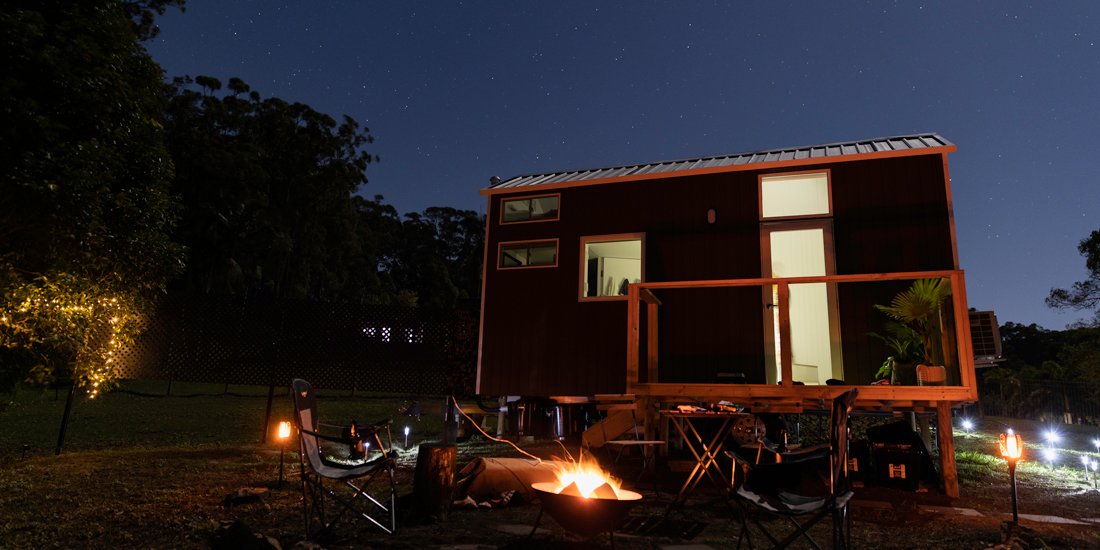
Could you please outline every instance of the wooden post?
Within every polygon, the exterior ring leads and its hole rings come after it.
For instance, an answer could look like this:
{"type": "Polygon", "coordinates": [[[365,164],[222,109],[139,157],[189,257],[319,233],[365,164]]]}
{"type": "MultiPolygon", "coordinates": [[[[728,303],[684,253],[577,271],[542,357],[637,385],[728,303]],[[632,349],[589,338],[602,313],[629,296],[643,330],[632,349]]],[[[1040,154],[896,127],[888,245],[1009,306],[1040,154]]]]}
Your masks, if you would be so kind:
{"type": "Polygon", "coordinates": [[[941,471],[943,479],[945,495],[949,498],[956,499],[960,496],[955,456],[955,449],[953,437],[953,425],[950,402],[940,400],[937,404],[938,439],[941,462],[941,471]]]}
{"type": "Polygon", "coordinates": [[[659,358],[658,341],[658,304],[650,302],[647,307],[647,382],[652,383],[658,382],[658,362],[659,358]]]}
{"type": "Polygon", "coordinates": [[[457,455],[457,448],[454,444],[432,443],[422,443],[419,447],[417,462],[414,477],[414,505],[417,515],[424,517],[435,517],[442,521],[447,519],[450,508],[454,483],[457,455]]]}

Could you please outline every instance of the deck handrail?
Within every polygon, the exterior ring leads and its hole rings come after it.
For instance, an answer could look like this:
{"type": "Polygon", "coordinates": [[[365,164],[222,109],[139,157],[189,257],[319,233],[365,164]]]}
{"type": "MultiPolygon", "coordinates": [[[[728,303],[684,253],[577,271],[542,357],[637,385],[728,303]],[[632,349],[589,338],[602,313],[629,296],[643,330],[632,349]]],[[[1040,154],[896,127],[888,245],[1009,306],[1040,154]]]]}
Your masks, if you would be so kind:
{"type": "Polygon", "coordinates": [[[789,285],[812,283],[854,283],[942,278],[950,281],[953,294],[953,315],[961,385],[955,387],[933,386],[860,386],[872,391],[865,396],[879,402],[951,401],[956,403],[976,400],[977,396],[964,274],[963,270],[925,271],[767,278],[642,282],[630,284],[628,288],[628,319],[626,391],[640,395],[663,396],[683,396],[685,391],[707,390],[707,386],[715,386],[705,393],[712,396],[740,394],[750,392],[772,394],[776,388],[781,388],[780,394],[795,396],[804,393],[817,395],[820,391],[799,388],[815,388],[815,386],[794,386],[792,378],[792,363],[790,341],[789,285]],[[777,285],[779,301],[781,383],[777,386],[765,384],[726,385],[688,384],[652,382],[656,379],[657,343],[657,318],[660,302],[653,295],[652,290],[673,289],[746,287],[762,287],[777,285]],[[647,364],[652,372],[648,382],[641,383],[639,379],[640,312],[643,305],[647,308],[647,364]]]}

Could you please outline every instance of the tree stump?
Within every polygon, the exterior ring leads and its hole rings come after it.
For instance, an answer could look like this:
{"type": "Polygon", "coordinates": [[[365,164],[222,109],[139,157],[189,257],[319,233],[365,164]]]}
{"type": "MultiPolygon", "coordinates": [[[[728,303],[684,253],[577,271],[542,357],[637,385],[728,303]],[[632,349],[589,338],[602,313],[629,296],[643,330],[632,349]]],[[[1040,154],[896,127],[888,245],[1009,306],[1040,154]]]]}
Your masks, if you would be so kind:
{"type": "Polygon", "coordinates": [[[454,444],[436,443],[422,443],[419,447],[417,462],[414,477],[414,505],[417,515],[424,517],[434,516],[441,520],[447,519],[452,499],[457,457],[457,448],[454,444]]]}

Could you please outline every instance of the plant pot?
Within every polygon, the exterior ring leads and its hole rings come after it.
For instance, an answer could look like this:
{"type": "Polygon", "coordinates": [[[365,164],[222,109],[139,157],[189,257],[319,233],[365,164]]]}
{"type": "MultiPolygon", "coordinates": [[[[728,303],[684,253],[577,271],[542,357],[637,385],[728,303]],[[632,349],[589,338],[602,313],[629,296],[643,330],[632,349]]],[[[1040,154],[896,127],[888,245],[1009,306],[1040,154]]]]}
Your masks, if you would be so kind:
{"type": "Polygon", "coordinates": [[[916,366],[915,371],[915,375],[917,380],[917,384],[923,386],[943,386],[946,382],[946,370],[944,366],[938,365],[929,365],[921,364],[916,366]]]}
{"type": "Polygon", "coordinates": [[[895,363],[892,371],[891,380],[891,385],[917,385],[916,364],[910,363],[895,363]]]}

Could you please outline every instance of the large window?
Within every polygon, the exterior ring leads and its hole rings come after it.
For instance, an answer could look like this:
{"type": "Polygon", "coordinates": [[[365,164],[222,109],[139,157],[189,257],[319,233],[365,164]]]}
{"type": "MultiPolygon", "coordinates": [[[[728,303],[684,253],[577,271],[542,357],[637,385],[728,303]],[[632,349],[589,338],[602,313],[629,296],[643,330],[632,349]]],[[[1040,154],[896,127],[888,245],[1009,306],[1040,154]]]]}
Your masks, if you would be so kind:
{"type": "Polygon", "coordinates": [[[503,200],[502,204],[501,223],[513,223],[537,221],[550,221],[559,219],[559,205],[560,195],[552,195],[503,200]]]}
{"type": "Polygon", "coordinates": [[[644,281],[643,259],[644,245],[644,234],[629,234],[585,237],[581,239],[582,260],[581,265],[580,300],[611,300],[626,299],[628,284],[644,281]]]}
{"type": "Polygon", "coordinates": [[[521,242],[501,243],[499,249],[498,268],[503,269],[537,267],[552,267],[557,265],[557,240],[552,240],[521,242]]]}
{"type": "Polygon", "coordinates": [[[828,172],[815,172],[769,175],[760,176],[761,219],[804,217],[813,216],[828,216],[831,212],[829,177],[828,172]]]}

